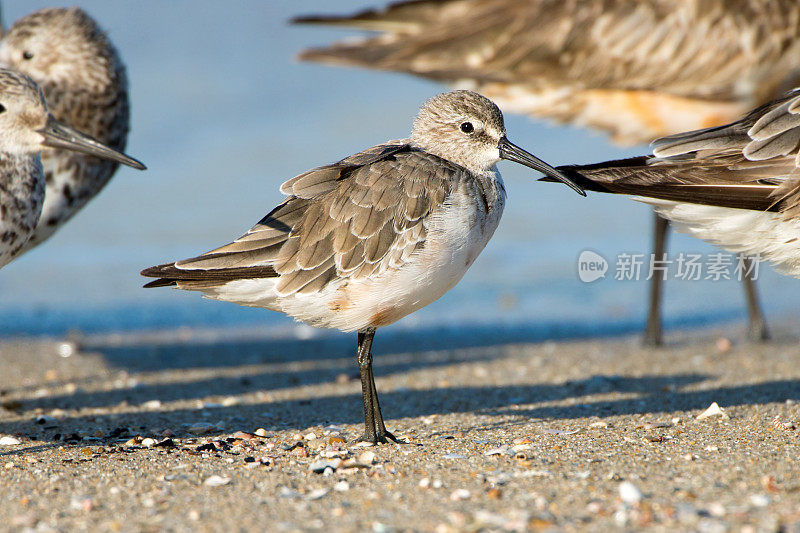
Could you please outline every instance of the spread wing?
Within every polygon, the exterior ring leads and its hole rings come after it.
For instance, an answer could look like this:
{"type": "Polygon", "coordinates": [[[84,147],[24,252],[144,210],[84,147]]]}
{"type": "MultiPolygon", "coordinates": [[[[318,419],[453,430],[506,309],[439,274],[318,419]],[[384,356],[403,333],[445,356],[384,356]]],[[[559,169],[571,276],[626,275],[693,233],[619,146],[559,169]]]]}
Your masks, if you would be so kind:
{"type": "Polygon", "coordinates": [[[656,140],[652,144],[654,156],[582,166],[570,166],[560,168],[575,177],[579,184],[590,190],[628,194],[673,201],[765,211],[779,211],[790,217],[800,213],[800,157],[797,146],[800,141],[800,90],[794,90],[776,100],[754,110],[740,120],[729,125],[679,134],[656,140]]]}
{"type": "Polygon", "coordinates": [[[276,290],[279,295],[319,291],[335,279],[361,279],[376,272],[400,267],[416,251],[425,245],[427,217],[443,204],[449,192],[453,173],[464,172],[461,168],[414,148],[403,142],[396,141],[371,148],[333,164],[313,169],[285,182],[280,189],[290,196],[241,237],[231,243],[194,258],[149,268],[141,273],[146,276],[161,278],[146,286],[176,285],[181,288],[200,289],[246,278],[277,278],[276,290]]]}

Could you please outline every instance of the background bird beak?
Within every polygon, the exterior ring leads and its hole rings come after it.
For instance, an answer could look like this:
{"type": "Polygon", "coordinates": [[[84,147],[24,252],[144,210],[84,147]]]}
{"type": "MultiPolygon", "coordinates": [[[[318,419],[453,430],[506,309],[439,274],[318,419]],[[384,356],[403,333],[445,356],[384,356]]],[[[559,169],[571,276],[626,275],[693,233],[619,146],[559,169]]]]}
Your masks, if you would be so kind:
{"type": "Polygon", "coordinates": [[[504,135],[499,141],[498,146],[501,158],[511,161],[519,163],[538,171],[553,179],[561,182],[567,185],[581,195],[586,196],[585,191],[567,176],[563,173],[519,147],[510,142],[504,135]]]}
{"type": "Polygon", "coordinates": [[[86,154],[121,163],[140,170],[146,170],[145,165],[121,152],[115,150],[76,130],[57,121],[52,115],[48,115],[47,121],[44,127],[38,131],[45,138],[43,145],[54,148],[61,148],[79,152],[86,154]]]}

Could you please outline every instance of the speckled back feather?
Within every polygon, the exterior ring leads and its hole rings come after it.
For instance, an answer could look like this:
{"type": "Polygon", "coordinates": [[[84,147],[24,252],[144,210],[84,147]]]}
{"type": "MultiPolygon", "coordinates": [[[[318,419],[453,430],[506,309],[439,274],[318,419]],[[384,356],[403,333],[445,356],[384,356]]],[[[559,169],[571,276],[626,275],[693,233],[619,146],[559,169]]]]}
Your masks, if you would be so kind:
{"type": "MultiPolygon", "coordinates": [[[[106,35],[92,18],[79,8],[52,8],[38,11],[15,22],[6,35],[0,48],[0,57],[17,69],[31,76],[42,87],[52,114],[59,120],[118,150],[124,151],[129,130],[129,108],[127,76],[119,54],[106,35]],[[33,54],[32,59],[25,59],[25,51],[33,54]]],[[[42,154],[46,183],[46,197],[40,221],[27,248],[37,245],[50,236],[104,188],[117,169],[117,163],[60,149],[47,149],[42,154]]]]}

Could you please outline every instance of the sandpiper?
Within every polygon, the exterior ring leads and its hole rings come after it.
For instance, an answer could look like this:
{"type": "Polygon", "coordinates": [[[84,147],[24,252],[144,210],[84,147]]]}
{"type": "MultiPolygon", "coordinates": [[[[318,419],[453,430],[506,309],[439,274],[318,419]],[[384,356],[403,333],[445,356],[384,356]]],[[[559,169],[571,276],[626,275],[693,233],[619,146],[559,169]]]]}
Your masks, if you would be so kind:
{"type": "MultiPolygon", "coordinates": [[[[607,131],[620,144],[648,143],[656,137],[725,124],[797,85],[800,75],[800,26],[795,22],[800,16],[800,4],[794,0],[667,0],[634,2],[630,0],[584,0],[577,2],[498,0],[442,0],[431,2],[405,1],[351,15],[300,17],[296,22],[345,26],[379,33],[362,39],[350,39],[328,47],[305,50],[300,56],[304,60],[404,72],[480,91],[507,110],[607,131]]],[[[645,342],[654,346],[661,343],[661,277],[653,276],[645,342]]],[[[744,278],[750,318],[749,331],[754,340],[768,338],[767,329],[752,280],[744,278]]],[[[668,227],[666,220],[655,217],[654,257],[664,257],[668,227]]]]}
{"type": "Polygon", "coordinates": [[[357,358],[361,377],[365,423],[363,440],[375,443],[397,440],[384,427],[373,376],[371,347],[375,331],[437,300],[458,282],[488,242],[497,227],[505,202],[505,189],[495,164],[502,158],[531,167],[584,193],[550,166],[508,141],[500,108],[486,98],[471,91],[456,91],[435,96],[424,104],[414,122],[410,138],[380,144],[334,163],[310,170],[283,183],[280,190],[289,197],[240,238],[231,243],[194,258],[151,267],[141,272],[144,276],[160,278],[144,287],[174,286],[181,289],[200,291],[211,298],[279,311],[311,325],[358,332],[357,358]]]}
{"type": "Polygon", "coordinates": [[[589,190],[634,195],[653,205],[661,215],[676,223],[680,229],[731,251],[757,255],[773,263],[777,270],[794,277],[800,277],[800,156],[800,89],[795,89],[781,98],[755,109],[740,120],[725,126],[694,131],[662,138],[652,142],[653,156],[559,168],[589,190]]]}
{"type": "Polygon", "coordinates": [[[46,147],[54,147],[78,151],[86,154],[109,159],[141,169],[146,168],[141,163],[88,137],[59,122],[49,113],[42,91],[30,78],[10,70],[0,69],[0,267],[8,263],[20,253],[26,241],[31,237],[41,212],[45,192],[43,171],[39,153],[46,147]]]}
{"type": "MultiPolygon", "coordinates": [[[[117,150],[124,151],[129,128],[129,109],[127,79],[124,66],[116,49],[94,20],[80,8],[50,8],[34,12],[16,21],[0,43],[0,63],[32,78],[43,90],[51,113],[59,120],[117,150]]],[[[26,250],[39,244],[49,237],[103,189],[118,168],[118,163],[59,148],[47,148],[41,154],[46,184],[46,191],[42,214],[32,237],[25,246],[26,250]]]]}

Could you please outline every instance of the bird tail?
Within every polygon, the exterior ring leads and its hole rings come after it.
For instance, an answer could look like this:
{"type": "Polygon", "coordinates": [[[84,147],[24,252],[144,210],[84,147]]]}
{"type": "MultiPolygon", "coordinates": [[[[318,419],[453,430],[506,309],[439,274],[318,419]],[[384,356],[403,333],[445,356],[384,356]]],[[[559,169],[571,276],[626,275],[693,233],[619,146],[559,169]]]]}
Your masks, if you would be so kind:
{"type": "MultiPolygon", "coordinates": [[[[690,160],[673,159],[660,161],[648,155],[587,165],[573,165],[557,167],[578,185],[589,191],[638,196],[644,200],[651,199],[763,211],[780,211],[781,207],[774,195],[778,185],[773,182],[765,182],[757,179],[744,181],[731,170],[704,167],[690,160]]],[[[553,181],[550,177],[541,181],[553,181]]]]}
{"type": "Polygon", "coordinates": [[[178,268],[174,262],[146,268],[140,272],[141,276],[158,278],[144,285],[144,288],[166,287],[170,286],[190,290],[197,290],[222,285],[228,282],[243,279],[268,278],[278,276],[271,266],[208,269],[190,269],[178,268]]]}

